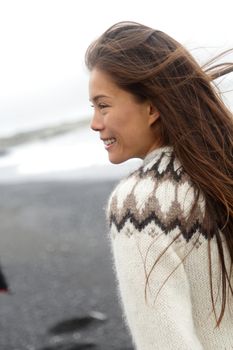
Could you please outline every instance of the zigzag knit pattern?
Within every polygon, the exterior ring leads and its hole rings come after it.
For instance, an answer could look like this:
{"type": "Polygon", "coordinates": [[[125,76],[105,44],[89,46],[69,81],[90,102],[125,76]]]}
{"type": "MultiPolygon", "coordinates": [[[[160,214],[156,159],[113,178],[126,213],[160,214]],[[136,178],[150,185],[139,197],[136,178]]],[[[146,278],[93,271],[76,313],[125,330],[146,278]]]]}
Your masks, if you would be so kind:
{"type": "MultiPolygon", "coordinates": [[[[175,156],[171,147],[165,147],[162,152],[157,150],[151,153],[144,161],[142,166],[119,184],[113,193],[110,199],[108,213],[108,217],[110,226],[115,225],[117,231],[120,233],[123,229],[126,223],[130,221],[136,230],[140,231],[146,228],[150,223],[154,222],[153,230],[148,230],[148,234],[154,236],[162,231],[167,235],[178,227],[186,241],[189,241],[197,231],[206,236],[202,226],[204,214],[205,204],[203,197],[199,197],[198,203],[194,211],[190,216],[195,197],[195,189],[189,177],[184,171],[180,163],[175,156]]],[[[129,235],[134,233],[126,230],[125,233],[129,235]]]]}

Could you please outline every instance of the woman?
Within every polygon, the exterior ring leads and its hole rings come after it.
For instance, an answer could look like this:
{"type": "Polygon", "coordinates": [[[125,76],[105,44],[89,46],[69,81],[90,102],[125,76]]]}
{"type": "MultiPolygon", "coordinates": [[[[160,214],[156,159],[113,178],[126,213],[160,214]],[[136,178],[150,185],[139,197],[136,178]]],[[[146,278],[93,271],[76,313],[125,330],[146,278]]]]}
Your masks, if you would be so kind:
{"type": "Polygon", "coordinates": [[[196,349],[233,349],[233,282],[232,273],[233,251],[233,121],[231,113],[224,104],[212,80],[233,70],[233,64],[221,64],[204,71],[182,45],[164,33],[134,22],[121,22],[114,25],[89,46],[86,55],[86,64],[90,71],[90,99],[93,103],[94,111],[91,128],[99,133],[107,151],[111,162],[117,164],[134,157],[143,159],[142,166],[120,182],[111,195],[107,209],[115,268],[125,314],[137,350],[196,349]]]}

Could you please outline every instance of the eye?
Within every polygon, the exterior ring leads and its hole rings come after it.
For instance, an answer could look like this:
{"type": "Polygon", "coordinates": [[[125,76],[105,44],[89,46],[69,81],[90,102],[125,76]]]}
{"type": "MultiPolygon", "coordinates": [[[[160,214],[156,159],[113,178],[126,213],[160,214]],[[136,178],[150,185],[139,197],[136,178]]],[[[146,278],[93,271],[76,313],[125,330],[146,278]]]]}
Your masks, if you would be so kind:
{"type": "Polygon", "coordinates": [[[99,108],[97,109],[102,110],[109,107],[110,106],[104,103],[98,103],[96,104],[91,104],[90,106],[93,108],[99,108]]]}
{"type": "Polygon", "coordinates": [[[108,105],[101,103],[99,103],[98,106],[99,109],[103,109],[108,107],[108,105]]]}

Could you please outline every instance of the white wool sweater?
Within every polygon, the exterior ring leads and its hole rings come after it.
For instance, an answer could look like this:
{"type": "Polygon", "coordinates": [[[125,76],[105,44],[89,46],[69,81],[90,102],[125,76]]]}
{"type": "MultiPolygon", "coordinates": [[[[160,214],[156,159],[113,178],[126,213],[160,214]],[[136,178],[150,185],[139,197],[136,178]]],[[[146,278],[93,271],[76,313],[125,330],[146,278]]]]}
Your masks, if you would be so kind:
{"type": "MultiPolygon", "coordinates": [[[[115,271],[119,288],[119,294],[126,321],[131,333],[136,350],[202,350],[228,350],[233,349],[233,315],[230,311],[230,305],[233,306],[232,298],[227,305],[224,317],[220,326],[216,328],[216,322],[211,301],[209,272],[208,249],[208,241],[202,225],[205,211],[205,201],[202,195],[192,215],[190,215],[195,193],[195,188],[189,176],[185,172],[175,156],[172,147],[163,147],[152,152],[146,157],[141,167],[128,177],[120,182],[111,194],[108,205],[107,210],[115,271]]],[[[216,240],[214,236],[210,241],[214,295],[217,299],[216,308],[218,315],[220,308],[221,293],[217,297],[217,287],[220,283],[219,264],[216,240]]],[[[225,244],[226,266],[230,266],[230,261],[225,244]]]]}

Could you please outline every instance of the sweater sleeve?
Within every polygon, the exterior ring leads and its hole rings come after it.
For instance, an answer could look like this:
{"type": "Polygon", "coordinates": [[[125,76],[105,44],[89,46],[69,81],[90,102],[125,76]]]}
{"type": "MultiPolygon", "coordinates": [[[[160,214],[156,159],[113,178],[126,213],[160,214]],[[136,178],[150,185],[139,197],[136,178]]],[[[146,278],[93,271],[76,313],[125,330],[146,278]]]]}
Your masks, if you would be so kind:
{"type": "Polygon", "coordinates": [[[155,223],[147,226],[146,230],[137,233],[129,221],[124,228],[125,233],[116,234],[112,241],[113,254],[120,295],[127,323],[137,350],[199,350],[203,349],[202,345],[196,334],[192,314],[192,305],[188,281],[184,267],[180,257],[174,249],[172,245],[167,249],[170,242],[169,237],[162,232],[153,238],[148,234],[148,230],[153,231],[155,223]],[[146,276],[149,275],[148,284],[146,290],[146,299],[145,292],[146,276]],[[156,266],[152,265],[157,261],[156,266]],[[130,232],[135,231],[130,236],[130,232]]]}

